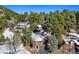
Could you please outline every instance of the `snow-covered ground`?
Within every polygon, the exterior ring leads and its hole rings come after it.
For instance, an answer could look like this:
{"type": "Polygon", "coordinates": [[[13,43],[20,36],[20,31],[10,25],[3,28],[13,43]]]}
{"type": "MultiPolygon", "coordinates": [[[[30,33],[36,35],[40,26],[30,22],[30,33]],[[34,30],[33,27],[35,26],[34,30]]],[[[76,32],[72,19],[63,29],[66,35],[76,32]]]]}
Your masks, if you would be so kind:
{"type": "MultiPolygon", "coordinates": [[[[16,50],[15,54],[32,54],[21,45],[17,47],[16,50]]],[[[0,54],[9,54],[10,50],[11,51],[8,46],[9,45],[0,45],[0,54]]]]}

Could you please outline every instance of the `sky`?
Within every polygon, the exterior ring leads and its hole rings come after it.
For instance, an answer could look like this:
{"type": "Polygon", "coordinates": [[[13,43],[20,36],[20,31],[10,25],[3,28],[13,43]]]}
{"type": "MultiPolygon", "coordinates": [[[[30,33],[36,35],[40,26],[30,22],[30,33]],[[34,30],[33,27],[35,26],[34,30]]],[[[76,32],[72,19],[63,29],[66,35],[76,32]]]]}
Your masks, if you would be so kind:
{"type": "Polygon", "coordinates": [[[71,10],[75,10],[78,11],[79,9],[79,5],[5,5],[3,6],[15,12],[20,14],[24,14],[24,12],[26,12],[30,13],[31,11],[35,12],[39,12],[37,13],[41,12],[50,13],[48,12],[57,10],[61,11],[65,9],[71,10]]]}

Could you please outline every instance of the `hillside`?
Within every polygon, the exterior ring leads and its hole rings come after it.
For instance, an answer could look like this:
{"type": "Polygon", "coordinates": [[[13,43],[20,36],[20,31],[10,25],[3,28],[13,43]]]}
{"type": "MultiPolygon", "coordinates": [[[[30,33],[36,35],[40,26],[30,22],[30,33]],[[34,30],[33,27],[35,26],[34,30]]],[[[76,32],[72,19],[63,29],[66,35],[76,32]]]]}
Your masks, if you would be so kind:
{"type": "MultiPolygon", "coordinates": [[[[34,11],[30,12],[30,13],[29,15],[26,11],[24,14],[19,14],[13,11],[8,9],[3,6],[0,6],[0,10],[2,10],[4,17],[3,15],[2,17],[0,13],[0,31],[1,33],[2,31],[6,26],[7,28],[6,20],[12,20],[12,19],[16,21],[16,24],[18,22],[22,22],[29,21],[31,24],[31,26],[29,30],[26,35],[27,35],[28,40],[29,40],[31,33],[35,28],[37,24],[41,24],[42,25],[44,30],[48,32],[52,31],[53,32],[54,32],[57,39],[55,39],[59,42],[57,43],[60,44],[62,43],[62,41],[61,35],[63,35],[67,32],[68,32],[70,28],[76,30],[78,33],[79,31],[77,31],[79,28],[79,20],[78,22],[79,18],[79,11],[73,11],[64,9],[64,10],[60,12],[61,11],[57,10],[54,12],[50,11],[49,13],[42,12],[38,13],[32,12],[34,11]]],[[[55,41],[54,43],[56,43],[55,41]]],[[[29,44],[29,41],[28,42],[29,44]]]]}

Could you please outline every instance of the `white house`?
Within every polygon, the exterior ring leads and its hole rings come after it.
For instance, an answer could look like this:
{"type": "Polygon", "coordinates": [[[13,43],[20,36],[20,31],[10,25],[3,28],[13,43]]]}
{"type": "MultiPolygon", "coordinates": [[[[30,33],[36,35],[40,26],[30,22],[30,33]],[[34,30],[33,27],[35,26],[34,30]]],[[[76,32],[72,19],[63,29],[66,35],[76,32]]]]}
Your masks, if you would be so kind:
{"type": "Polygon", "coordinates": [[[29,27],[31,26],[29,21],[25,21],[27,22],[19,22],[15,27],[16,32],[18,30],[26,29],[28,32],[29,27]]]}

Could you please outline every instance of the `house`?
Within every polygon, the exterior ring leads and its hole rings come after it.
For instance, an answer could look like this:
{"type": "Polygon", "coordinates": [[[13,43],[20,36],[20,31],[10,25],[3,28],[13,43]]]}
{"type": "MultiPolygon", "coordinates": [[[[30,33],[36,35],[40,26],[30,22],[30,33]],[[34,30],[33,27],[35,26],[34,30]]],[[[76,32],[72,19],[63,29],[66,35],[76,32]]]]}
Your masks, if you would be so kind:
{"type": "Polygon", "coordinates": [[[28,30],[31,25],[29,21],[25,21],[27,22],[20,22],[15,26],[15,30],[20,30],[20,32],[23,28],[25,31],[25,28],[28,32],[28,30]]]}
{"type": "Polygon", "coordinates": [[[5,16],[4,13],[4,11],[0,9],[0,16],[5,16]]]}
{"type": "Polygon", "coordinates": [[[4,13],[3,10],[0,9],[0,14],[3,14],[4,13]]]}
{"type": "Polygon", "coordinates": [[[16,23],[16,19],[15,19],[12,17],[9,18],[11,19],[6,19],[6,24],[9,26],[17,24],[16,23]]]}

